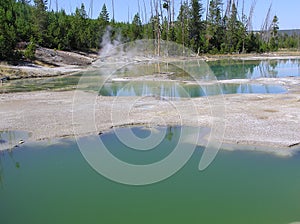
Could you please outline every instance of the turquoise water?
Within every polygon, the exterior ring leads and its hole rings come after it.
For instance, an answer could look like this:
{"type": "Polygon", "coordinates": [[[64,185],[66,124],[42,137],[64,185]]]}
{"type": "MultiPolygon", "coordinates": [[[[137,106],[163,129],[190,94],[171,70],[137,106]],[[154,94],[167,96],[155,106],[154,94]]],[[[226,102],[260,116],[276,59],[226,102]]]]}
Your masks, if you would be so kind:
{"type": "Polygon", "coordinates": [[[115,83],[106,84],[99,90],[99,95],[108,96],[154,96],[174,98],[189,97],[201,97],[209,95],[216,95],[221,92],[224,94],[248,94],[252,93],[263,94],[273,94],[284,93],[288,91],[284,88],[277,85],[243,84],[229,84],[209,85],[186,85],[173,82],[113,82],[115,83]]]}
{"type": "MultiPolygon", "coordinates": [[[[280,158],[272,155],[260,153],[235,151],[236,152],[221,151],[211,165],[202,172],[198,171],[198,164],[203,151],[201,147],[197,148],[190,161],[178,172],[173,176],[159,183],[138,187],[119,184],[111,181],[96,173],[83,158],[74,140],[64,140],[59,144],[26,144],[12,151],[0,152],[0,223],[16,224],[21,223],[73,223],[122,223],[126,224],[145,223],[194,223],[267,224],[286,224],[300,220],[300,155],[287,158],[280,158]]],[[[111,152],[119,158],[130,163],[147,164],[160,160],[171,152],[170,148],[176,144],[180,131],[179,127],[173,127],[170,131],[161,145],[153,150],[142,152],[128,148],[121,144],[113,133],[104,134],[100,136],[111,152]]],[[[140,128],[134,128],[134,132],[141,137],[146,137],[148,133],[140,128]]]]}
{"type": "Polygon", "coordinates": [[[279,59],[277,60],[259,60],[255,61],[251,60],[247,61],[239,60],[225,60],[209,62],[208,63],[209,66],[218,80],[239,79],[246,79],[269,78],[273,78],[296,77],[300,76],[300,59],[289,59],[285,60],[279,59]]]}
{"type": "MultiPolygon", "coordinates": [[[[291,59],[287,60],[265,60],[259,61],[225,60],[206,62],[218,80],[245,79],[270,78],[295,77],[300,77],[300,63],[299,59],[291,59]]],[[[21,92],[47,90],[71,90],[76,88],[82,74],[61,77],[33,79],[15,80],[7,81],[0,85],[0,93],[11,92],[21,92]]],[[[182,81],[191,80],[191,77],[182,70],[172,64],[162,63],[150,64],[141,63],[139,64],[131,64],[123,68],[116,71],[113,75],[114,78],[128,77],[154,76],[164,72],[168,79],[182,81]]],[[[91,76],[90,82],[93,83],[93,77],[103,77],[104,80],[109,74],[103,74],[99,71],[96,71],[85,73],[85,76],[91,76]]],[[[254,85],[251,87],[255,93],[278,93],[279,86],[276,86],[274,92],[272,87],[270,92],[262,91],[254,85]]],[[[197,68],[198,74],[198,78],[201,80],[205,80],[207,74],[197,68]]],[[[233,88],[230,89],[244,88],[243,85],[232,84],[233,88]]],[[[236,91],[230,91],[230,93],[240,93],[238,90],[236,91]]]]}

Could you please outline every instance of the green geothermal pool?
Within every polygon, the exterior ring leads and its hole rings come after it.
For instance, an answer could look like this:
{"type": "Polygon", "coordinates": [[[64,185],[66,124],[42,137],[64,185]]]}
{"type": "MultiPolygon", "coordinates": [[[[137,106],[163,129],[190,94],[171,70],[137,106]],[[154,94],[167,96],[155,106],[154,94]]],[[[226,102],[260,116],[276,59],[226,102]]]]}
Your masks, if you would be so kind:
{"type": "MultiPolygon", "coordinates": [[[[280,60],[275,59],[273,60],[225,60],[215,61],[204,63],[210,68],[215,80],[228,80],[241,79],[254,80],[260,78],[275,78],[296,77],[300,76],[300,64],[298,59],[280,60]]],[[[94,83],[95,77],[99,80],[99,76],[103,81],[105,87],[99,90],[100,86],[96,86],[100,92],[100,94],[113,95],[112,91],[120,91],[116,88],[124,85],[124,83],[116,82],[112,84],[109,80],[107,76],[112,76],[109,78],[139,78],[147,76],[154,77],[159,73],[165,74],[169,80],[176,81],[191,81],[190,75],[172,63],[158,63],[134,63],[117,70],[112,74],[105,74],[100,71],[100,68],[91,68],[91,72],[83,74],[90,77],[90,83],[94,83]]],[[[31,79],[13,80],[8,80],[3,82],[0,86],[0,93],[15,92],[37,91],[44,90],[71,90],[76,89],[82,74],[78,74],[61,77],[31,79]]],[[[268,85],[236,83],[222,84],[220,88],[224,94],[247,93],[281,93],[286,91],[282,86],[276,85],[268,85]]],[[[193,92],[190,97],[197,97],[205,95],[205,91],[198,86],[183,86],[189,92],[193,92]]],[[[197,79],[207,81],[206,72],[201,71],[201,67],[195,67],[197,74],[197,79]]],[[[137,89],[142,89],[145,83],[149,86],[154,85],[148,80],[147,82],[137,82],[131,84],[137,89]]],[[[88,85],[88,89],[94,88],[88,85]]],[[[171,84],[165,83],[166,87],[171,84]]],[[[129,96],[134,94],[127,93],[129,96]]],[[[162,85],[156,85],[157,88],[162,85]]],[[[220,93],[219,89],[216,94],[220,93]]],[[[182,94],[177,92],[178,95],[182,94]]],[[[200,87],[205,88],[205,86],[200,87]]]]}
{"type": "MultiPolygon", "coordinates": [[[[34,223],[73,223],[122,223],[126,224],[155,223],[193,223],[268,224],[286,224],[300,221],[300,155],[286,158],[281,158],[270,154],[235,151],[220,151],[213,163],[206,170],[199,172],[198,165],[203,151],[202,147],[197,147],[192,157],[182,169],[166,180],[146,186],[129,186],[110,181],[93,170],[84,159],[79,150],[74,140],[63,140],[59,143],[52,143],[26,144],[12,150],[0,152],[0,223],[7,224],[34,223]]],[[[137,151],[126,147],[120,143],[114,133],[109,133],[98,136],[86,138],[87,142],[101,138],[113,155],[126,162],[136,164],[148,164],[162,159],[172,152],[172,147],[176,145],[180,134],[180,127],[170,127],[162,143],[152,150],[148,151],[137,151]]],[[[147,137],[148,133],[142,128],[133,128],[135,134],[142,138],[147,137]]]]}
{"type": "Polygon", "coordinates": [[[100,95],[107,96],[155,96],[171,98],[178,98],[201,97],[211,95],[217,95],[221,93],[226,94],[249,94],[253,93],[268,94],[275,94],[287,92],[286,88],[276,85],[249,84],[230,84],[208,85],[184,85],[172,82],[167,83],[167,82],[116,82],[103,85],[99,92],[100,95]]]}

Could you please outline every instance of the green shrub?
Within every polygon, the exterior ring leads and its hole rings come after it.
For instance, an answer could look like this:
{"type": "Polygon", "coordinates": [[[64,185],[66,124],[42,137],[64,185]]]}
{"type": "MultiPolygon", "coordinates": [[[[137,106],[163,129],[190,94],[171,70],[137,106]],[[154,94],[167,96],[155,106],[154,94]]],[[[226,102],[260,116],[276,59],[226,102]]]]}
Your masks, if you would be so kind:
{"type": "Polygon", "coordinates": [[[35,58],[36,46],[35,42],[33,38],[31,38],[31,40],[29,44],[25,50],[24,54],[25,58],[29,59],[30,60],[34,60],[35,58]]]}

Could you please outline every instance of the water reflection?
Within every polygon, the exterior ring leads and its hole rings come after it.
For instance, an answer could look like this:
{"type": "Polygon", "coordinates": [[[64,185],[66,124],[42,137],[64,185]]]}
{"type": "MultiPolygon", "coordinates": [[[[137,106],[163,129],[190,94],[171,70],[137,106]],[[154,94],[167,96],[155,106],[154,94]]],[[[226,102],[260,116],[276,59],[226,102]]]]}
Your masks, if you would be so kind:
{"type": "MultiPolygon", "coordinates": [[[[119,134],[120,132],[127,133],[132,131],[134,135],[138,138],[143,139],[148,138],[151,133],[156,135],[163,136],[162,141],[151,149],[149,150],[138,150],[131,146],[124,144],[113,131],[99,136],[108,151],[117,158],[121,160],[130,164],[140,165],[144,165],[154,163],[160,161],[168,156],[175,149],[179,142],[182,131],[182,127],[178,126],[173,126],[171,127],[157,127],[149,129],[150,128],[140,127],[124,128],[118,129],[119,134]]],[[[98,141],[97,137],[95,138],[88,138],[89,141],[98,141]]]]}
{"type": "Polygon", "coordinates": [[[31,133],[20,131],[0,131],[0,151],[6,150],[10,150],[25,142],[31,137],[31,133]]]}
{"type": "Polygon", "coordinates": [[[99,92],[100,95],[107,96],[153,96],[161,98],[176,99],[180,98],[199,97],[215,95],[220,94],[220,88],[223,94],[247,94],[251,93],[264,94],[274,94],[283,93],[287,90],[280,86],[274,85],[247,84],[230,84],[208,85],[190,85],[173,82],[114,82],[112,83],[108,83],[103,86],[99,92]]]}
{"type": "Polygon", "coordinates": [[[4,176],[3,178],[4,174],[4,171],[2,163],[2,152],[0,152],[0,185],[2,188],[4,180],[3,181],[4,176]]]}
{"type": "Polygon", "coordinates": [[[259,60],[255,61],[251,60],[247,61],[239,60],[241,61],[231,60],[223,60],[219,61],[209,62],[208,63],[215,75],[219,80],[242,79],[272,78],[295,77],[300,76],[300,59],[284,59],[286,60],[278,59],[272,60],[259,60]]]}
{"type": "MultiPolygon", "coordinates": [[[[223,60],[206,62],[218,80],[246,79],[269,78],[296,77],[300,77],[300,59],[276,59],[272,60],[223,60]]],[[[131,64],[116,71],[112,76],[116,78],[138,78],[142,79],[146,77],[147,79],[157,78],[167,80],[186,81],[190,81],[191,79],[190,75],[178,67],[171,63],[141,63],[131,64]]],[[[21,92],[47,90],[71,90],[76,88],[82,74],[78,74],[63,77],[43,78],[4,81],[0,87],[0,93],[9,92],[21,92]]],[[[195,68],[198,75],[197,79],[202,80],[207,80],[207,71],[195,63],[188,63],[188,60],[187,63],[183,62],[187,66],[189,71],[195,68]]],[[[98,83],[92,81],[101,76],[104,80],[111,74],[105,74],[100,69],[96,70],[85,73],[85,77],[89,77],[90,85],[96,84],[98,83]]],[[[116,95],[116,89],[114,94],[103,94],[106,95],[116,95]]],[[[100,88],[97,85],[95,89],[100,88]]],[[[87,87],[91,90],[90,86],[87,87]]],[[[83,88],[87,88],[85,85],[83,88]]]]}
{"type": "MultiPolygon", "coordinates": [[[[204,149],[198,146],[194,154],[185,166],[173,176],[160,183],[141,187],[121,185],[108,180],[94,171],[83,158],[75,141],[65,146],[57,145],[42,147],[38,145],[32,145],[20,150],[15,150],[14,155],[23,165],[20,173],[11,163],[6,151],[2,161],[5,177],[4,187],[0,191],[0,223],[69,223],[76,224],[84,222],[89,223],[126,223],[135,224],[170,223],[174,224],[191,223],[220,223],[241,223],[245,224],[262,223],[266,224],[283,223],[290,223],[294,220],[299,220],[299,210],[300,206],[299,195],[300,180],[299,176],[300,162],[300,156],[296,155],[292,157],[282,158],[262,153],[248,152],[239,150],[230,152],[221,150],[215,162],[204,172],[199,172],[198,165],[204,149]]],[[[108,148],[113,150],[113,155],[125,162],[138,165],[151,164],[166,158],[173,150],[180,138],[179,130],[174,128],[174,136],[171,142],[166,139],[158,148],[148,151],[142,151],[132,150],[125,145],[117,142],[117,137],[112,133],[100,135],[108,148]]]]}
{"type": "Polygon", "coordinates": [[[99,93],[100,95],[109,96],[152,96],[168,98],[174,99],[184,97],[188,97],[191,95],[203,96],[204,94],[201,88],[186,88],[180,84],[173,82],[131,82],[127,83],[123,82],[113,82],[115,83],[106,84],[102,87],[99,93]]]}
{"type": "Polygon", "coordinates": [[[23,79],[13,80],[3,83],[0,87],[0,93],[19,92],[41,91],[44,90],[69,90],[73,89],[74,86],[76,86],[79,80],[80,76],[76,75],[72,76],[59,77],[47,78],[41,78],[23,79]]]}
{"type": "Polygon", "coordinates": [[[174,127],[170,126],[171,127],[168,127],[166,135],[166,139],[171,142],[174,136],[174,129],[173,131],[174,127]]]}
{"type": "Polygon", "coordinates": [[[2,187],[4,183],[4,169],[2,165],[2,160],[4,160],[5,155],[9,155],[9,160],[13,163],[14,167],[18,169],[21,167],[20,162],[15,159],[14,155],[14,151],[13,149],[19,145],[22,141],[22,143],[30,137],[30,134],[25,132],[17,131],[0,131],[0,186],[2,187]],[[8,153],[5,153],[5,149],[6,151],[8,153]]]}

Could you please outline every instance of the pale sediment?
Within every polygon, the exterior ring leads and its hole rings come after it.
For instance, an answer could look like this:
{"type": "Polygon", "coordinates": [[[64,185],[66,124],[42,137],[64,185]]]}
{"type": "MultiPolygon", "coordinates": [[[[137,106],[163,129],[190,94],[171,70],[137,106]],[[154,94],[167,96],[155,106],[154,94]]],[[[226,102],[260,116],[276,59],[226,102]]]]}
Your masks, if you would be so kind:
{"type": "Polygon", "coordinates": [[[289,85],[290,93],[282,94],[238,94],[184,99],[173,101],[156,97],[109,97],[99,96],[95,93],[80,92],[80,100],[76,103],[78,95],[74,98],[75,91],[59,92],[37,92],[0,94],[0,130],[20,130],[32,133],[31,140],[39,140],[74,136],[74,129],[77,136],[84,136],[98,133],[109,130],[113,127],[119,127],[133,125],[141,126],[176,125],[208,127],[212,128],[216,120],[221,120],[224,124],[225,131],[222,139],[216,139],[223,142],[225,148],[229,145],[247,149],[245,146],[253,146],[262,148],[272,148],[280,150],[292,150],[300,146],[300,110],[299,79],[293,79],[293,83],[289,85]],[[212,112],[214,102],[218,104],[221,102],[221,108],[225,108],[226,112],[219,114],[212,112]],[[91,117],[86,117],[92,111],[93,125],[85,123],[91,117]]]}

